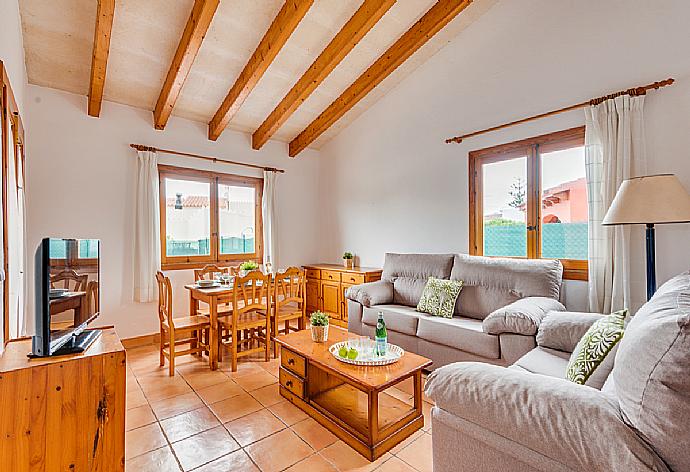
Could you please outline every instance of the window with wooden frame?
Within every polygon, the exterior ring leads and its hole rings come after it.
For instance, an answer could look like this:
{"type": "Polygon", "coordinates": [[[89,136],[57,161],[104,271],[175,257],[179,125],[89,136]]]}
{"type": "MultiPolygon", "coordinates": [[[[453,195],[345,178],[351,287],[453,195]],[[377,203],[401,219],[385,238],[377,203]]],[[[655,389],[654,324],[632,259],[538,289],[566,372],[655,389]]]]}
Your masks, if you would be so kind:
{"type": "Polygon", "coordinates": [[[261,262],[263,257],[263,231],[261,209],[262,203],[263,179],[160,165],[159,170],[160,194],[160,224],[161,258],[163,269],[199,268],[209,263],[229,265],[249,260],[261,262]]]}
{"type": "Polygon", "coordinates": [[[579,127],[471,152],[469,152],[470,254],[477,255],[509,257],[560,259],[564,267],[564,279],[587,280],[588,210],[584,154],[584,127],[579,127]]]}

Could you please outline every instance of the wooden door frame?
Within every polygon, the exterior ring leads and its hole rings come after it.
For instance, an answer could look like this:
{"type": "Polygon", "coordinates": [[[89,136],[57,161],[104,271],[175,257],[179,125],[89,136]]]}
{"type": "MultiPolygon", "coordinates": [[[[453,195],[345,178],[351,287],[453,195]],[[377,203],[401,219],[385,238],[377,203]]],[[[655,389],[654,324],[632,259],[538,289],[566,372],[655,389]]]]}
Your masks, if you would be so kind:
{"type": "Polygon", "coordinates": [[[0,59],[0,122],[2,141],[2,202],[3,242],[3,268],[5,275],[3,282],[3,341],[5,345],[9,340],[9,280],[8,275],[9,267],[8,222],[7,206],[8,200],[8,183],[9,153],[7,137],[11,129],[13,135],[13,141],[15,148],[15,163],[16,169],[21,162],[22,170],[22,186],[26,192],[25,185],[26,181],[25,170],[25,137],[23,123],[18,105],[15,98],[6,69],[0,59]]]}

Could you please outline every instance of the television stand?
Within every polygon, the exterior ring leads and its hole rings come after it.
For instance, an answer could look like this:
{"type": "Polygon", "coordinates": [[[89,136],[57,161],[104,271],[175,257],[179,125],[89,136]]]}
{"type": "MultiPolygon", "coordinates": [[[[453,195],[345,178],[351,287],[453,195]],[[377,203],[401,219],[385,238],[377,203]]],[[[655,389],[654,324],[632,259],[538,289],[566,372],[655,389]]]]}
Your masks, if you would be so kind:
{"type": "Polygon", "coordinates": [[[73,335],[70,341],[53,352],[51,356],[58,356],[70,354],[81,353],[85,351],[101,334],[101,330],[85,330],[77,335],[73,335]]]}
{"type": "Polygon", "coordinates": [[[125,446],[126,381],[127,375],[125,351],[114,329],[104,327],[94,343],[82,354],[58,357],[27,358],[26,354],[32,347],[31,339],[10,340],[0,356],[0,433],[0,470],[16,472],[57,471],[93,471],[124,472],[125,446]]]}

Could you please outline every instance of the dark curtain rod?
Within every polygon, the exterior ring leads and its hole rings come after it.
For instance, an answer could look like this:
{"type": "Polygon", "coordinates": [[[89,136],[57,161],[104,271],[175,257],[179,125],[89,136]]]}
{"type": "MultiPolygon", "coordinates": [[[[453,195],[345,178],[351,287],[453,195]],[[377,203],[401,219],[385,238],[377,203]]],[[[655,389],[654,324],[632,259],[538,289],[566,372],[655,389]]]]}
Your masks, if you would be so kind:
{"type": "Polygon", "coordinates": [[[159,148],[137,144],[130,144],[130,147],[138,151],[150,151],[183,156],[210,161],[216,163],[222,163],[248,167],[258,169],[280,173],[284,173],[286,170],[281,169],[233,161],[212,157],[189,153],[159,148]]]}

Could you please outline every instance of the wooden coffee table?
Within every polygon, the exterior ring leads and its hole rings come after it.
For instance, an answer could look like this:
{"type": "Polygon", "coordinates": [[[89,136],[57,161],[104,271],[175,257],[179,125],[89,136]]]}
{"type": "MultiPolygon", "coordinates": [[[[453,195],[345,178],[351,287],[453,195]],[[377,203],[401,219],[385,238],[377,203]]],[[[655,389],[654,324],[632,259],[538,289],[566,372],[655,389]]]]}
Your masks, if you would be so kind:
{"type": "Polygon", "coordinates": [[[312,342],[310,330],[305,330],[280,336],[275,340],[281,345],[280,394],[304,411],[369,460],[373,461],[425,425],[422,410],[422,369],[432,364],[431,360],[407,351],[397,363],[386,366],[357,367],[339,361],[327,350],[332,344],[349,339],[346,330],[330,326],[328,342],[324,343],[312,342]],[[386,393],[385,390],[409,378],[414,378],[414,404],[410,405],[386,393]]]}

